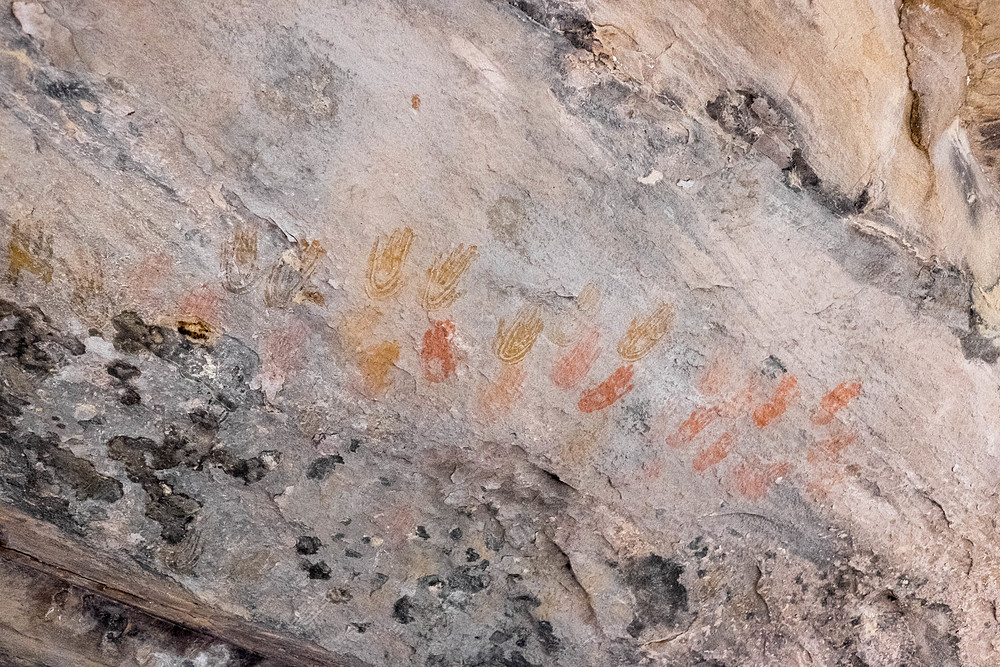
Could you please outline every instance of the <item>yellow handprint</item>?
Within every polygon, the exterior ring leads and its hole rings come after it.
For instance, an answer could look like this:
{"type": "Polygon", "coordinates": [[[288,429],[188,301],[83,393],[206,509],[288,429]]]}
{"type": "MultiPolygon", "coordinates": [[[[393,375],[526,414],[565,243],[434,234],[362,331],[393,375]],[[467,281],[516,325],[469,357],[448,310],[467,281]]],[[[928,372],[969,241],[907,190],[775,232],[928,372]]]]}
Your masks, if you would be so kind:
{"type": "Polygon", "coordinates": [[[366,289],[369,296],[375,299],[385,299],[397,293],[403,285],[402,269],[409,252],[414,235],[413,230],[408,227],[396,228],[388,240],[381,236],[376,239],[369,256],[366,289]]]}

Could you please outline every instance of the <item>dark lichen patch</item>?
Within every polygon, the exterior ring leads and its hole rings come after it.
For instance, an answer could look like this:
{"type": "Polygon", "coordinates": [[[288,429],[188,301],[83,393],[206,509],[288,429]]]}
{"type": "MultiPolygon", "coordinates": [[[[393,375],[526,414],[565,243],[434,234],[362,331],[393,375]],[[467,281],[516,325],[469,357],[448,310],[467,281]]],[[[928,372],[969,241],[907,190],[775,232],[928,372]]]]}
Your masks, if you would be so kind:
{"type": "Polygon", "coordinates": [[[416,529],[416,535],[422,539],[426,540],[430,539],[431,536],[423,525],[419,525],[416,529]]]}
{"type": "Polygon", "coordinates": [[[354,549],[348,548],[345,551],[345,557],[357,559],[362,558],[362,554],[354,549]]]}
{"type": "Polygon", "coordinates": [[[322,542],[318,537],[312,536],[300,536],[297,541],[296,546],[297,553],[304,555],[313,555],[317,553],[322,546],[322,542]]]}
{"type": "Polygon", "coordinates": [[[322,481],[326,480],[332,473],[338,464],[344,464],[344,459],[339,455],[330,455],[315,459],[308,467],[306,471],[306,477],[311,480],[322,481]]]}
{"type": "Polygon", "coordinates": [[[328,564],[321,560],[314,563],[307,561],[304,562],[302,567],[307,572],[310,579],[317,580],[329,580],[332,575],[332,571],[328,564]]]}
{"type": "Polygon", "coordinates": [[[460,527],[456,527],[449,531],[449,536],[451,539],[457,541],[462,539],[463,533],[462,529],[460,527]]]}
{"type": "Polygon", "coordinates": [[[221,336],[214,345],[202,344],[180,335],[174,330],[145,323],[139,315],[131,311],[125,311],[111,319],[115,332],[113,342],[117,350],[133,354],[149,353],[176,366],[182,376],[203,383],[227,410],[263,404],[263,396],[261,392],[250,387],[250,380],[259,372],[260,362],[256,354],[237,340],[227,336],[221,336]]]}
{"type": "Polygon", "coordinates": [[[137,367],[119,360],[117,360],[108,364],[106,368],[109,375],[114,378],[118,386],[119,400],[122,404],[130,406],[141,404],[141,396],[134,386],[130,385],[131,380],[141,376],[141,372],[137,367]]]}
{"type": "Polygon", "coordinates": [[[470,547],[466,549],[466,562],[472,563],[480,559],[481,556],[474,548],[470,547]]]}
{"type": "Polygon", "coordinates": [[[77,356],[82,355],[85,351],[85,346],[78,339],[62,334],[54,329],[47,317],[37,307],[23,308],[9,301],[0,299],[0,360],[13,362],[24,371],[36,375],[43,375],[54,371],[65,363],[65,352],[77,356]]]}
{"type": "Polygon", "coordinates": [[[245,459],[241,459],[228,450],[223,448],[212,450],[210,455],[206,458],[206,462],[218,465],[226,474],[243,481],[245,485],[249,485],[262,479],[281,462],[281,453],[276,450],[266,450],[255,456],[245,459]]]}
{"type": "Polygon", "coordinates": [[[377,572],[373,575],[372,580],[370,595],[371,595],[380,590],[389,580],[389,576],[383,573],[377,572]]]}
{"type": "Polygon", "coordinates": [[[392,617],[399,623],[404,625],[411,623],[415,620],[411,613],[413,606],[410,596],[405,595],[396,600],[393,607],[392,617]]]}
{"type": "Polygon", "coordinates": [[[267,451],[249,459],[240,459],[224,448],[212,449],[212,441],[204,438],[189,438],[174,428],[169,428],[161,443],[145,437],[115,436],[107,442],[109,457],[122,462],[130,480],[141,485],[148,497],[146,516],[161,524],[161,535],[169,544],[178,544],[185,536],[189,525],[200,509],[201,503],[185,494],[174,491],[160,479],[156,472],[181,467],[198,470],[209,464],[217,464],[227,473],[249,484],[260,479],[277,464],[280,453],[267,451]]]}
{"type": "Polygon", "coordinates": [[[0,478],[10,501],[37,517],[69,530],[79,530],[79,525],[71,510],[70,500],[112,503],[123,497],[122,485],[113,478],[98,473],[93,463],[77,456],[67,449],[62,448],[57,437],[52,435],[40,436],[32,433],[22,434],[0,431],[0,478]]]}
{"type": "Polygon", "coordinates": [[[122,382],[128,382],[142,375],[141,370],[135,366],[126,362],[120,360],[116,360],[107,364],[106,368],[108,375],[122,382]]]}
{"type": "Polygon", "coordinates": [[[60,79],[53,79],[41,82],[40,89],[49,97],[56,100],[74,102],[85,100],[91,102],[96,102],[96,98],[88,86],[82,81],[66,78],[60,79]]]}
{"type": "Polygon", "coordinates": [[[683,566],[671,559],[667,559],[655,554],[628,561],[623,569],[625,582],[631,590],[636,601],[635,617],[627,629],[630,635],[637,638],[648,626],[674,626],[680,613],[687,611],[688,603],[688,593],[680,579],[684,571],[683,566]]]}
{"type": "Polygon", "coordinates": [[[560,651],[562,647],[562,643],[556,635],[550,621],[543,620],[536,621],[536,634],[543,651],[547,654],[551,655],[560,651]]]}
{"type": "Polygon", "coordinates": [[[116,348],[124,352],[135,354],[146,352],[152,353],[156,356],[162,356],[170,346],[168,339],[168,331],[161,327],[146,324],[137,313],[130,311],[125,311],[114,317],[112,321],[115,331],[113,342],[116,348]]]}
{"type": "Polygon", "coordinates": [[[219,430],[221,423],[219,417],[205,409],[200,408],[194,410],[188,414],[189,419],[193,425],[209,433],[213,433],[219,430]]]}
{"type": "Polygon", "coordinates": [[[158,478],[156,471],[169,469],[184,464],[195,466],[198,460],[198,451],[189,445],[188,440],[171,433],[160,443],[144,437],[115,436],[108,443],[108,457],[122,462],[130,480],[140,485],[147,494],[146,516],[161,525],[161,537],[169,544],[178,544],[186,537],[189,525],[194,519],[201,507],[201,503],[185,494],[175,491],[158,478]]]}
{"type": "Polygon", "coordinates": [[[626,404],[618,420],[619,425],[626,433],[642,435],[646,434],[651,430],[650,421],[652,418],[651,403],[647,400],[638,400],[626,404]]]}

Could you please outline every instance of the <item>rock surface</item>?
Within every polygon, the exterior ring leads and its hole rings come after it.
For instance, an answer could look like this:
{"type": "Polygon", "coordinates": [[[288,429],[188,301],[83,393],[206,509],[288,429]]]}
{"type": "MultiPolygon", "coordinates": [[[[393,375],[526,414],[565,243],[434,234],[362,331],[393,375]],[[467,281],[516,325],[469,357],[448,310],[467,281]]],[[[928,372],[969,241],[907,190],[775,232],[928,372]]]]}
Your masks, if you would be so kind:
{"type": "Polygon", "coordinates": [[[14,2],[0,19],[0,491],[7,607],[0,606],[0,652],[34,664],[94,664],[563,665],[988,665],[997,663],[997,509],[1000,295],[997,177],[1000,8],[986,0],[639,1],[270,2],[14,2]],[[51,652],[26,636],[67,638],[51,652]],[[169,645],[170,622],[192,633],[169,645]]]}

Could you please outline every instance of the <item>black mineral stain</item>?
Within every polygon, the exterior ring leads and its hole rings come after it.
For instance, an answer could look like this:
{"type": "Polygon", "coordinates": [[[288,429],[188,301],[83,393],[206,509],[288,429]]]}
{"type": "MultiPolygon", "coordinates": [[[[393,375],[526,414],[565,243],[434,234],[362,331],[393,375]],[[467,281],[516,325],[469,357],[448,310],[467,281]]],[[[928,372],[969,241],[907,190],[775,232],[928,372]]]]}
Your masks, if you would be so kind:
{"type": "Polygon", "coordinates": [[[226,409],[233,410],[242,407],[251,407],[263,404],[263,393],[250,387],[250,380],[259,372],[260,360],[254,352],[233,337],[223,336],[213,345],[201,344],[179,334],[174,330],[145,323],[139,315],[131,311],[125,311],[111,319],[115,332],[113,342],[117,350],[133,354],[149,353],[174,365],[182,376],[201,383],[206,386],[226,409]]]}
{"type": "Polygon", "coordinates": [[[576,8],[571,3],[558,0],[507,0],[509,4],[537,23],[549,29],[564,35],[574,47],[586,50],[592,50],[594,46],[596,30],[594,24],[576,8]]]}
{"type": "Polygon", "coordinates": [[[807,193],[817,203],[838,216],[847,216],[863,212],[870,202],[870,195],[866,187],[854,199],[832,187],[826,186],[807,160],[801,138],[788,114],[784,111],[769,96],[747,90],[728,90],[722,92],[706,105],[706,112],[724,131],[756,148],[782,168],[785,185],[794,191],[807,193]],[[791,146],[790,152],[783,146],[791,146]]]}
{"type": "Polygon", "coordinates": [[[306,570],[310,579],[319,580],[329,580],[331,577],[332,569],[322,560],[315,563],[311,563],[307,561],[303,563],[303,569],[306,570]]]}
{"type": "Polygon", "coordinates": [[[992,339],[982,336],[974,330],[964,331],[957,329],[953,331],[959,339],[964,357],[970,360],[975,359],[979,359],[989,364],[995,364],[1000,356],[1000,350],[993,341],[992,339]]]}
{"type": "Polygon", "coordinates": [[[631,560],[624,566],[625,582],[632,591],[636,601],[636,615],[626,630],[634,637],[638,637],[645,628],[652,625],[660,625],[673,626],[679,613],[687,610],[688,602],[687,590],[679,579],[683,573],[683,567],[674,561],[654,554],[645,557],[631,560]]]}
{"type": "Polygon", "coordinates": [[[470,547],[466,549],[466,562],[474,562],[480,559],[480,554],[473,548],[470,547]]]}
{"type": "Polygon", "coordinates": [[[412,607],[412,601],[410,596],[404,595],[394,603],[393,608],[392,616],[399,624],[408,624],[414,621],[414,617],[411,615],[412,607]]]}
{"type": "Polygon", "coordinates": [[[317,537],[313,536],[302,536],[298,538],[296,545],[296,551],[302,555],[313,555],[317,553],[322,546],[321,540],[317,537]]]}
{"type": "Polygon", "coordinates": [[[966,157],[958,147],[953,146],[951,156],[952,166],[959,179],[959,184],[969,212],[969,221],[974,226],[978,226],[982,212],[982,195],[979,190],[978,183],[972,165],[966,157]]]}
{"type": "Polygon", "coordinates": [[[416,535],[422,539],[426,540],[430,539],[430,535],[426,529],[423,525],[419,525],[416,529],[416,535]]]}
{"type": "Polygon", "coordinates": [[[320,481],[326,480],[335,469],[337,464],[344,464],[344,459],[339,455],[328,455],[316,459],[307,467],[306,476],[308,479],[320,481]]]}
{"type": "Polygon", "coordinates": [[[769,355],[764,361],[761,373],[770,378],[774,379],[781,375],[787,373],[787,369],[781,361],[781,360],[773,355],[769,355]]]}
{"type": "Polygon", "coordinates": [[[345,556],[349,558],[353,558],[357,559],[362,557],[361,553],[353,549],[349,548],[345,550],[345,556]]]}
{"type": "Polygon", "coordinates": [[[449,533],[450,539],[457,541],[461,539],[463,535],[463,530],[459,527],[454,527],[449,533]]]}

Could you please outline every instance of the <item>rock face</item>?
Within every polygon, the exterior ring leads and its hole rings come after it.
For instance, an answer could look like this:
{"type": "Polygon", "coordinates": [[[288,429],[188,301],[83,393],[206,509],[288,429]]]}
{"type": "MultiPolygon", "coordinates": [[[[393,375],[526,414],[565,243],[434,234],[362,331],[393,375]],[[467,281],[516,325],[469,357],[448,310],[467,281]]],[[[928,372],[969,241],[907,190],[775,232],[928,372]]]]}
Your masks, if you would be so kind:
{"type": "Polygon", "coordinates": [[[0,21],[0,546],[6,602],[0,604],[0,655],[12,664],[217,665],[997,665],[997,476],[1000,471],[998,153],[1000,149],[1000,4],[984,1],[745,0],[291,2],[67,0],[8,4],[0,21]]]}

